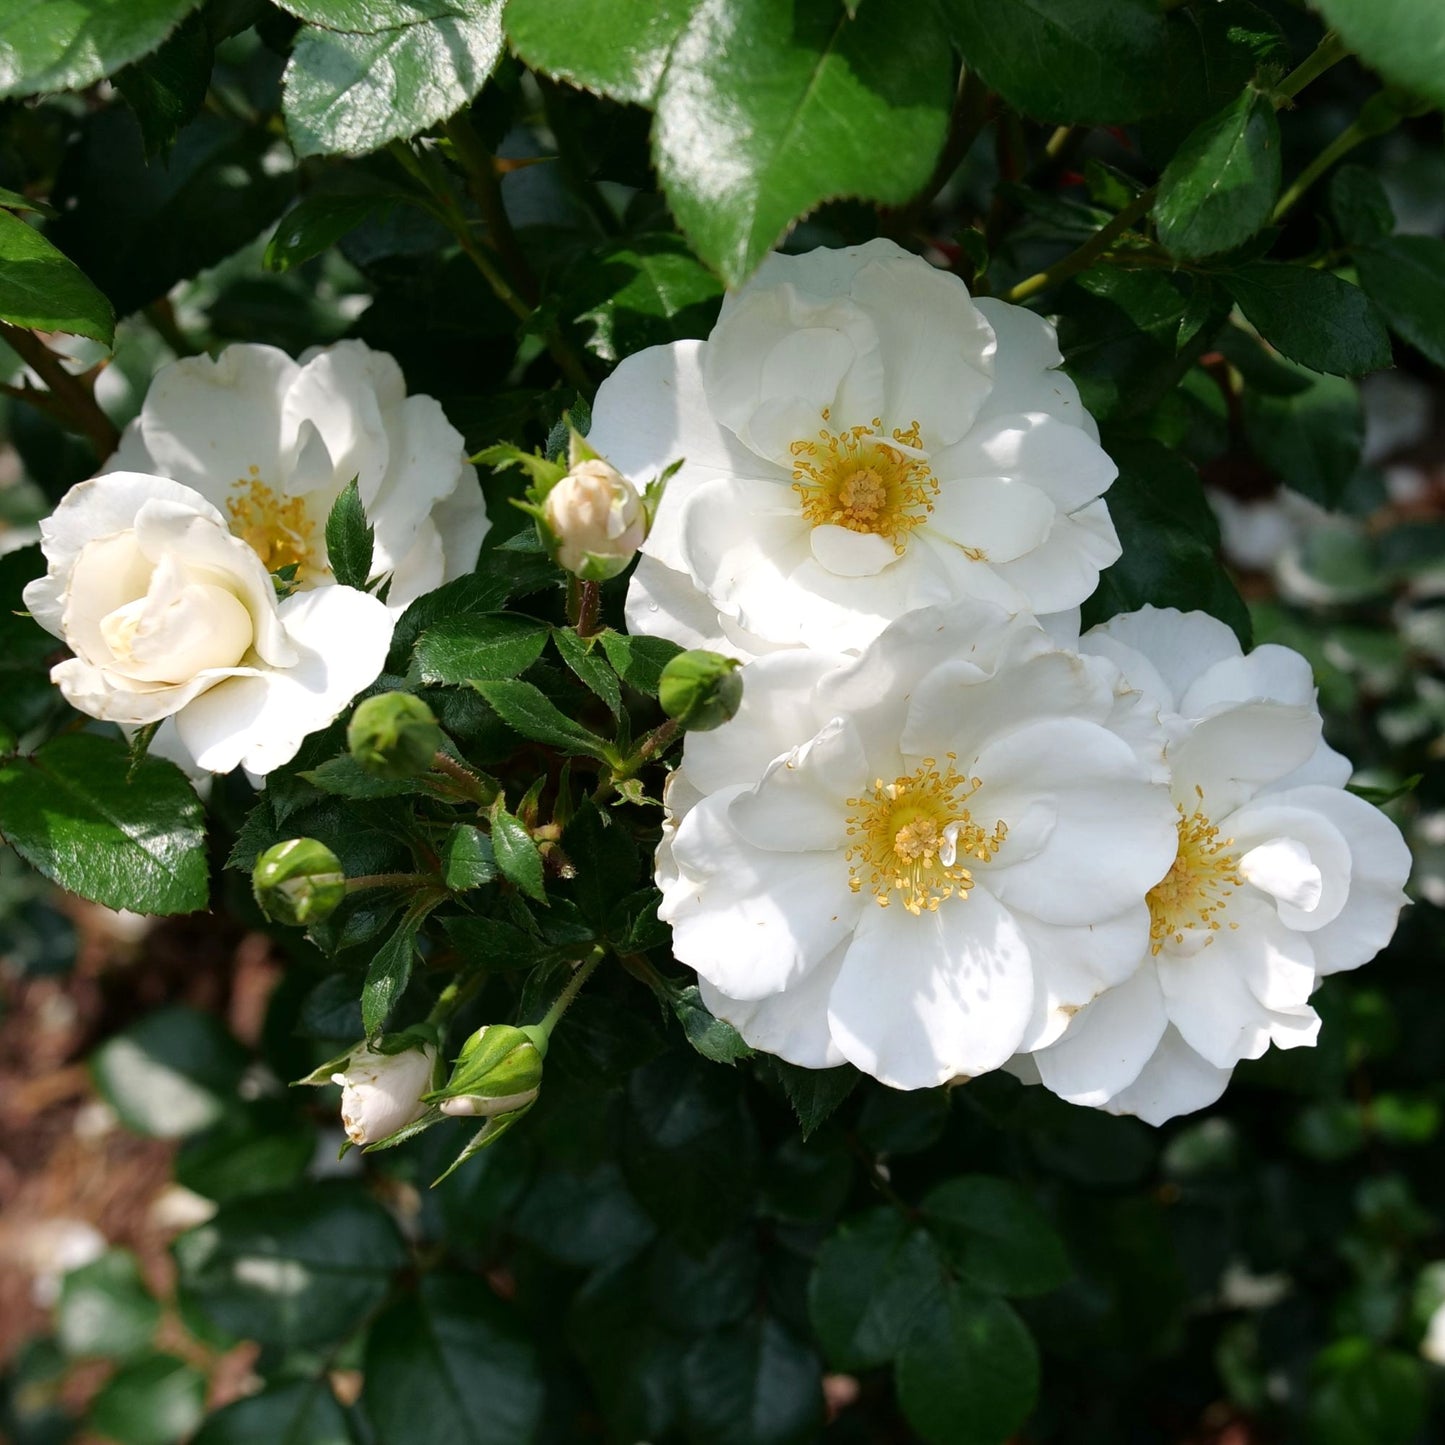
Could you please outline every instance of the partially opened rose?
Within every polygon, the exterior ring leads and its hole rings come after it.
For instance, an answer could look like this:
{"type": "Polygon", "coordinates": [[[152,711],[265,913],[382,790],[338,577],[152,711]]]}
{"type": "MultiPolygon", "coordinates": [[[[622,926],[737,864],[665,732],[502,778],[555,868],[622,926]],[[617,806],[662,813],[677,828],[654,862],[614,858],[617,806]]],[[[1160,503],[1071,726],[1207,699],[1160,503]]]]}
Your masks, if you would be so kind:
{"type": "Polygon", "coordinates": [[[357,341],[346,341],[308,353],[299,364],[274,346],[234,343],[216,357],[185,358],[161,369],[151,384],[140,415],[127,429],[108,469],[163,475],[193,488],[223,514],[232,531],[255,549],[269,571],[294,568],[294,585],[301,590],[331,581],[324,529],[333,501],[354,477],[374,536],[373,571],[392,578],[386,601],[395,610],[474,566],[488,523],[474,469],[467,463],[462,438],[431,396],[408,396],[396,360],[357,341]]]}
{"type": "Polygon", "coordinates": [[[1061,355],[1048,322],[1018,306],[971,298],[962,281],[887,241],[766,259],[752,281],[727,299],[710,338],[648,349],[625,360],[598,391],[589,442],[625,474],[643,476],[684,458],[659,507],[628,596],[630,630],[663,635],[684,645],[755,655],[783,645],[857,650],[908,611],[961,598],[986,599],[1011,611],[1056,612],[1082,603],[1121,550],[1102,495],[1117,474],[1072,383],[1058,371],[1061,355]]]}
{"type": "Polygon", "coordinates": [[[160,477],[115,471],[74,487],[40,528],[48,573],[25,588],[25,602],[42,626],[65,641],[76,655],[56,665],[50,676],[73,706],[94,717],[134,727],[174,717],[180,742],[201,769],[221,774],[239,765],[258,778],[293,758],[304,736],[327,725],[382,670],[394,621],[385,605],[358,590],[332,585],[278,600],[272,578],[256,551],[232,533],[221,513],[192,489],[160,477]]]}
{"type": "Polygon", "coordinates": [[[1411,858],[1398,828],[1377,808],[1345,790],[1351,764],[1322,741],[1312,672],[1304,657],[1284,647],[1266,644],[1245,655],[1230,628],[1206,614],[1149,607],[1114,619],[1082,637],[1080,648],[1109,657],[1161,713],[1167,733],[1177,838],[1173,865],[1149,894],[1150,932],[1133,975],[1079,1013],[1061,1039],[1025,1062],[1051,1090],[1072,1101],[1158,1122],[1209,1105],[1223,1092],[1235,1064],[1276,1048],[1313,1045],[1321,1023],[1309,1001],[1320,977],[1364,964],[1390,940],[1402,904],[1411,858]]]}
{"type": "Polygon", "coordinates": [[[1164,874],[1174,853],[1174,815],[1162,777],[1163,738],[1152,715],[1107,659],[1066,652],[1035,623],[982,603],[919,611],[890,626],[858,659],[803,650],[772,653],[745,666],[741,708],[723,728],[687,736],[683,762],[669,784],[670,830],[656,858],[662,918],[672,925],[675,956],[698,971],[703,1000],[754,1046],[806,1067],[827,1067],[847,1060],[893,1087],[920,1088],[997,1068],[1024,1039],[1031,1048],[1057,1037],[1077,1008],[1136,969],[1150,934],[1146,893],[1164,874]]]}

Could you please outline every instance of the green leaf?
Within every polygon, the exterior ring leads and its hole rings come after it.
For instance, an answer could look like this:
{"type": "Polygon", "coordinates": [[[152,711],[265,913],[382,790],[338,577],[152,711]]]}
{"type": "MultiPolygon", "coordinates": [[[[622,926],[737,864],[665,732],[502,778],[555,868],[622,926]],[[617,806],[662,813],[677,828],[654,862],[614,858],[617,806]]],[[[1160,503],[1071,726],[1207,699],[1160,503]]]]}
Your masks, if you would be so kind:
{"type": "Polygon", "coordinates": [[[84,3],[14,4],[0,12],[0,97],[82,89],[157,47],[199,0],[88,0],[84,3]]]}
{"type": "Polygon", "coordinates": [[[46,562],[38,546],[28,546],[0,555],[0,753],[13,751],[18,740],[43,721],[63,703],[49,679],[49,659],[58,646],[56,639],[24,612],[23,589],[29,582],[45,574],[46,562]]]}
{"type": "Polygon", "coordinates": [[[506,13],[507,31],[518,54],[533,67],[572,84],[626,102],[645,104],[653,102],[672,48],[696,8],[697,0],[651,0],[647,3],[618,5],[615,0],[510,0],[506,13]]]}
{"type": "Polygon", "coordinates": [[[1331,178],[1329,188],[1329,208],[1343,239],[1350,245],[1364,245],[1390,236],[1395,228],[1395,217],[1389,198],[1377,174],[1366,166],[1350,164],[1339,167],[1331,178]]]}
{"type": "Polygon", "coordinates": [[[924,1222],[962,1276],[977,1287],[1012,1295],[1046,1294],[1068,1280],[1072,1272],[1059,1235],[1031,1193],[1013,1181],[982,1175],[965,1175],[936,1187],[922,1200],[924,1222]]]}
{"type": "Polygon", "coordinates": [[[1107,446],[1121,473],[1106,495],[1109,510],[1123,546],[1123,556],[1102,574],[1097,592],[1084,604],[1083,619],[1085,627],[1144,605],[1206,610],[1231,625],[1247,647],[1249,635],[1249,613],[1216,555],[1219,538],[1218,525],[1195,471],[1183,457],[1154,441],[1110,439],[1107,446]]]}
{"type": "Polygon", "coordinates": [[[1339,33],[1347,47],[1386,78],[1410,92],[1445,107],[1445,27],[1441,27],[1438,7],[1430,0],[1313,0],[1313,5],[1339,33]]]}
{"type": "Polygon", "coordinates": [[[350,1336],[385,1298],[394,1273],[407,1263],[406,1251],[388,1214],[355,1184],[311,1182],[292,1192],[249,1197],[223,1206],[212,1219],[180,1236],[173,1244],[182,1298],[225,1334],[287,1349],[325,1345],[350,1336]]]}
{"type": "Polygon", "coordinates": [[[62,1349],[72,1358],[131,1359],[149,1350],[162,1309],[145,1284],[135,1257],[129,1250],[113,1249],[87,1264],[64,1275],[56,1311],[56,1334],[62,1349]]]}
{"type": "Polygon", "coordinates": [[[368,772],[348,753],[327,761],[316,768],[302,771],[296,775],[324,792],[335,796],[356,799],[377,799],[411,795],[424,791],[422,780],[417,778],[382,778],[368,772]]]}
{"type": "Polygon", "coordinates": [[[348,33],[306,25],[297,36],[285,73],[283,103],[288,133],[299,156],[336,153],[360,155],[379,149],[391,140],[408,138],[459,111],[479,92],[503,51],[502,0],[455,0],[442,15],[368,33],[348,33]]]}
{"type": "Polygon", "coordinates": [[[363,590],[371,576],[374,545],[374,527],[367,518],[360,498],[358,480],[354,477],[338,495],[329,512],[325,529],[325,538],[329,565],[337,584],[363,590]]]}
{"type": "Polygon", "coordinates": [[[601,643],[614,669],[624,682],[651,697],[656,697],[661,673],[667,662],[684,650],[679,645],[666,639],[624,634],[609,630],[600,634],[601,643]]]}
{"type": "Polygon", "coordinates": [[[1338,507],[1360,468],[1364,435],[1364,410],[1357,386],[1345,379],[1323,375],[1286,363],[1290,372],[1304,384],[1303,389],[1288,395],[1270,394],[1249,386],[1242,390],[1242,412],[1246,434],[1254,453],[1288,486],[1330,510],[1338,507]]]}
{"type": "Polygon", "coordinates": [[[387,1019],[406,988],[415,958],[421,918],[414,908],[376,952],[368,968],[361,995],[363,1026],[367,1036],[371,1038],[383,1029],[387,1019]]]}
{"type": "Polygon", "coordinates": [[[682,1026],[688,1041],[699,1054],[713,1062],[731,1065],[738,1059],[751,1056],[753,1051],[733,1026],[713,1016],[706,1007],[695,984],[669,996],[668,1002],[682,1026]]]}
{"type": "Polygon", "coordinates": [[[474,682],[476,689],[507,725],[525,738],[559,748],[565,752],[589,756],[607,762],[613,751],[605,741],[566,716],[533,684],[518,679],[474,682]]]}
{"type": "Polygon", "coordinates": [[[946,1283],[943,1262],[930,1237],[892,1208],[880,1207],[849,1220],[822,1245],[809,1285],[809,1315],[829,1363],[838,1370],[865,1370],[892,1360],[946,1283]]]}
{"type": "Polygon", "coordinates": [[[1220,276],[1245,316],[1279,352],[1311,370],[1346,376],[1358,375],[1391,365],[1390,345],[1381,316],[1365,292],[1334,275],[1304,265],[1259,261],[1220,276]]]}
{"type": "Polygon", "coordinates": [[[109,301],[80,269],[31,226],[9,212],[0,210],[0,319],[27,329],[66,332],[85,336],[109,346],[113,342],[115,318],[109,301]]]}
{"type": "Polygon", "coordinates": [[[1363,1339],[1347,1339],[1331,1347],[1317,1360],[1316,1373],[1320,1378],[1309,1398],[1310,1445],[1412,1445],[1426,1425],[1428,1388],[1422,1361],[1397,1351],[1377,1348],[1363,1339]]]}
{"type": "Polygon", "coordinates": [[[190,1436],[205,1414],[206,1377],[179,1358],[164,1354],[154,1354],[124,1366],[109,1378],[91,1403],[88,1420],[92,1429],[116,1445],[172,1445],[190,1436]]]}
{"type": "Polygon", "coordinates": [[[259,1392],[231,1403],[207,1419],[191,1445],[353,1445],[354,1439],[344,1414],[324,1378],[271,1385],[259,1392]]]}
{"type": "Polygon", "coordinates": [[[473,1275],[430,1273],[423,1276],[415,1292],[391,1307],[374,1325],[367,1340],[363,1402],[378,1445],[411,1445],[422,1440],[459,1445],[515,1445],[535,1439],[543,1404],[542,1380],[534,1348],[509,1310],[473,1275]]]}
{"type": "Polygon", "coordinates": [[[31,755],[0,765],[0,833],[23,858],[63,888],[112,908],[159,914],[189,913],[205,907],[209,895],[202,808],[191,785],[175,765],[149,756],[140,762],[127,782],[128,753],[121,740],[80,733],[58,736],[31,755]]]}
{"type": "Polygon", "coordinates": [[[157,51],[117,72],[113,82],[137,116],[148,157],[156,155],[173,145],[181,128],[199,114],[209,86],[214,56],[212,37],[204,16],[193,14],[187,17],[157,51]]]}
{"type": "Polygon", "coordinates": [[[280,8],[304,21],[337,31],[373,33],[456,14],[455,0],[279,0],[280,8]]]}
{"type": "Polygon", "coordinates": [[[927,182],[943,143],[952,99],[952,68],[947,40],[933,0],[892,0],[886,5],[864,5],[853,20],[832,0],[801,0],[783,7],[770,0],[702,0],[674,46],[657,105],[654,144],[655,164],[674,216],[700,256],[732,286],[742,282],[795,219],[833,196],[856,196],[894,206],[906,202],[927,182]]]}
{"type": "Polygon", "coordinates": [[[452,892],[462,892],[482,886],[494,880],[497,875],[497,867],[491,842],[482,831],[472,825],[458,824],[449,831],[440,851],[443,881],[452,892]]]}
{"type": "Polygon", "coordinates": [[[1029,1331],[1012,1308],[1000,1299],[972,1294],[950,1281],[909,1335],[896,1363],[896,1385],[904,1416],[929,1445],[1002,1445],[1017,1431],[1034,1407],[1039,1385],[1038,1353],[1029,1331]]]}
{"type": "Polygon", "coordinates": [[[1170,108],[1168,64],[1169,24],[1155,0],[1045,0],[944,0],[944,10],[965,63],[1016,108],[1041,120],[1094,125],[1125,123],[1170,108]]]}
{"type": "MultiPolygon", "coordinates": [[[[184,1141],[174,1165],[176,1182],[217,1204],[252,1195],[287,1189],[299,1184],[316,1151],[315,1128],[297,1118],[288,1101],[270,1098],[245,1101],[240,1109],[233,1108],[215,1127],[184,1141]]],[[[339,975],[330,976],[344,985],[350,1010],[343,1039],[351,1045],[361,1033],[354,984],[339,975]]]]}
{"type": "Polygon", "coordinates": [[[498,918],[465,916],[445,918],[443,925],[448,936],[469,965],[493,971],[510,971],[531,966],[553,953],[544,940],[498,918]]]}
{"type": "Polygon", "coordinates": [[[319,194],[306,197],[283,217],[266,248],[263,263],[267,270],[283,273],[326,251],[345,235],[369,220],[389,216],[399,205],[415,199],[399,192],[319,194]]]}
{"type": "Polygon", "coordinates": [[[499,805],[491,810],[491,840],[497,866],[503,876],[527,896],[545,904],[546,898],[542,858],[527,828],[520,820],[499,805]]]}
{"type": "Polygon", "coordinates": [[[605,652],[600,653],[570,628],[560,628],[553,631],[552,637],[557,650],[573,673],[598,697],[605,703],[614,716],[620,719],[622,715],[621,687],[616,672],[609,664],[605,652]]]}
{"type": "Polygon", "coordinates": [[[1437,366],[1445,366],[1445,240],[1425,235],[1404,235],[1377,241],[1356,251],[1356,262],[1361,284],[1395,331],[1437,366]]]}
{"type": "Polygon", "coordinates": [[[1280,135],[1274,105],[1266,95],[1248,87],[1237,100],[1190,133],[1163,173],[1154,210],[1160,242],[1176,255],[1185,258],[1199,257],[1233,249],[1261,229],[1269,220],[1281,181],[1280,135]]]}
{"type": "Polygon", "coordinates": [[[89,1063],[98,1090],[128,1128],[147,1137],[170,1139],[193,1135],[217,1123],[232,1105],[246,1064],[246,1053],[214,1016],[179,1005],[148,1014],[101,1045],[89,1063]]]}
{"type": "Polygon", "coordinates": [[[807,1138],[821,1126],[851,1094],[860,1077],[856,1069],[848,1064],[826,1069],[805,1069],[774,1057],[773,1069],[783,1088],[797,1118],[803,1138],[807,1138]]]}
{"type": "Polygon", "coordinates": [[[703,1445],[802,1445],[816,1439],[823,1422],[821,1371],[817,1357],[771,1317],[749,1319],[698,1340],[687,1355],[683,1369],[684,1411],[690,1427],[689,1438],[703,1445]]]}
{"type": "Polygon", "coordinates": [[[432,684],[461,684],[477,680],[495,680],[513,678],[533,664],[545,648],[550,629],[545,624],[521,615],[501,614],[461,615],[442,619],[426,629],[417,639],[408,676],[432,684]]]}

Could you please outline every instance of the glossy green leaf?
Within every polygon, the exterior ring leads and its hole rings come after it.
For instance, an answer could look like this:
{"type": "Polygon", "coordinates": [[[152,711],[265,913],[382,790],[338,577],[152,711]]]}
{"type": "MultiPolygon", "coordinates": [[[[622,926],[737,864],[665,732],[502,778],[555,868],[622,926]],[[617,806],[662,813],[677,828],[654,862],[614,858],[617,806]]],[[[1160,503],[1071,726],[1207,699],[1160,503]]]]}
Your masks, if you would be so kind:
{"type": "Polygon", "coordinates": [[[324,252],[346,235],[372,218],[386,215],[406,199],[403,193],[312,194],[301,201],[283,217],[267,246],[263,262],[268,271],[285,272],[324,252]]]}
{"type": "Polygon", "coordinates": [[[1288,370],[1304,384],[1302,389],[1285,395],[1267,393],[1254,388],[1244,388],[1240,408],[1251,449],[1285,484],[1326,508],[1337,508],[1360,467],[1364,437],[1364,410],[1357,387],[1345,379],[1320,374],[1290,365],[1288,370]]]}
{"type": "Polygon", "coordinates": [[[1377,240],[1356,252],[1356,263],[1362,286],[1395,331],[1437,366],[1445,366],[1445,241],[1435,236],[1403,235],[1377,240]]]}
{"type": "Polygon", "coordinates": [[[0,97],[50,91],[83,89],[157,47],[199,0],[51,0],[47,3],[7,5],[0,13],[0,97]]]}
{"type": "Polygon", "coordinates": [[[1395,229],[1395,217],[1391,203],[1382,183],[1375,171],[1362,165],[1348,164],[1338,168],[1330,179],[1328,194],[1330,212],[1344,240],[1351,245],[1363,245],[1388,237],[1395,229]]]}
{"type": "Polygon", "coordinates": [[[174,1006],[148,1014],[102,1044],[90,1061],[96,1087],[130,1130],[154,1138],[179,1138],[194,1134],[219,1122],[233,1102],[246,1062],[245,1052],[215,1017],[186,1007],[174,1006]]]}
{"type": "Polygon", "coordinates": [[[174,1445],[190,1436],[204,1414],[206,1381],[202,1373],[175,1356],[155,1353],[124,1366],[108,1379],[90,1405],[89,1423],[96,1432],[115,1445],[174,1445]]]}
{"type": "Polygon", "coordinates": [[[683,650],[679,645],[664,638],[623,634],[609,630],[601,633],[601,643],[613,667],[624,682],[649,696],[656,696],[661,673],[667,662],[683,650]]]}
{"type": "Polygon", "coordinates": [[[911,1332],[896,1362],[896,1386],[904,1415],[928,1445],[1005,1445],[1033,1409],[1039,1386],[1039,1362],[1033,1338],[1014,1310],[1001,1300],[968,1292],[957,1283],[949,1282],[911,1332]]]}
{"type": "Polygon", "coordinates": [[[982,1175],[967,1175],[947,1181],[926,1194],[922,1206],[925,1223],[965,1281],[975,1286],[1012,1295],[1046,1294],[1066,1281],[1072,1272],[1059,1235],[1029,1190],[1010,1180],[982,1175]]]}
{"type": "Polygon", "coordinates": [[[384,1029],[387,1019],[406,988],[415,958],[420,919],[410,912],[406,918],[373,955],[364,981],[361,995],[363,1026],[368,1038],[384,1029]]]}
{"type": "Polygon", "coordinates": [[[928,1316],[946,1281],[943,1259],[928,1235],[891,1208],[880,1207],[849,1220],[822,1246],[809,1286],[809,1316],[831,1366],[844,1370],[867,1369],[893,1360],[920,1320],[928,1316]]]}
{"type": "Polygon", "coordinates": [[[802,1136],[805,1140],[818,1129],[852,1093],[860,1078],[858,1071],[848,1064],[826,1069],[806,1069],[774,1058],[773,1067],[797,1119],[802,1136]]]}
{"type": "Polygon", "coordinates": [[[343,1411],[325,1380],[278,1383],[228,1405],[207,1419],[192,1445],[353,1445],[354,1439],[343,1411]]]}
{"type": "Polygon", "coordinates": [[[497,877],[497,868],[490,839],[479,829],[470,825],[458,824],[448,832],[440,850],[443,880],[448,888],[455,892],[465,891],[485,885],[497,877]]]}
{"type": "Polygon", "coordinates": [[[338,31],[373,33],[440,18],[456,13],[459,7],[451,0],[280,0],[280,8],[304,21],[338,31]]]}
{"type": "Polygon", "coordinates": [[[525,738],[559,748],[565,752],[607,760],[611,752],[610,746],[602,739],[567,716],[534,685],[519,679],[475,681],[474,686],[506,724],[525,738]]]}
{"type": "Polygon", "coordinates": [[[161,1307],[144,1283],[136,1257],[128,1250],[112,1249],[93,1261],[64,1275],[56,1311],[56,1334],[62,1349],[71,1357],[125,1360],[148,1351],[161,1316],[161,1307]]]}
{"type": "Polygon", "coordinates": [[[989,0],[943,0],[954,38],[969,66],[1016,108],[1041,120],[1089,124],[1121,124],[1168,108],[1170,99],[1168,70],[1169,21],[1154,0],[989,0]]]}
{"type": "Polygon", "coordinates": [[[1242,313],[1279,352],[1311,370],[1346,376],[1359,375],[1391,365],[1390,345],[1380,313],[1365,292],[1334,275],[1303,265],[1258,261],[1222,275],[1221,280],[1233,296],[1242,313]]]}
{"type": "Polygon", "coordinates": [[[853,20],[833,0],[799,0],[785,8],[770,0],[702,0],[676,44],[657,104],[654,147],[657,169],[674,215],[697,251],[729,284],[740,284],[795,219],[835,196],[857,196],[895,206],[907,201],[928,181],[944,139],[951,102],[951,65],[945,33],[932,0],[891,0],[888,5],[863,5],[853,20]]]}
{"type": "Polygon", "coordinates": [[[353,478],[338,495],[329,512],[325,528],[327,556],[336,584],[363,590],[371,576],[374,542],[374,528],[366,516],[360,497],[357,478],[353,478]]]}
{"type": "Polygon", "coordinates": [[[426,683],[460,684],[476,680],[508,679],[527,669],[543,652],[551,629],[534,619],[510,614],[487,614],[475,616],[460,615],[440,620],[421,634],[414,648],[411,675],[426,683]]]}
{"type": "Polygon", "coordinates": [[[225,1205],[212,1219],[180,1236],[173,1245],[183,1299],[226,1335],[286,1348],[323,1345],[348,1337],[385,1298],[393,1275],[408,1259],[395,1226],[382,1208],[355,1185],[313,1182],[294,1192],[256,1196],[225,1205]]]}
{"type": "Polygon", "coordinates": [[[423,1276],[415,1292],[389,1308],[370,1331],[365,1362],[364,1406],[379,1445],[411,1445],[420,1440],[446,1442],[450,1445],[515,1445],[534,1439],[543,1406],[542,1381],[534,1347],[511,1312],[489,1291],[484,1280],[472,1275],[432,1273],[423,1276]]]}
{"type": "Polygon", "coordinates": [[[526,895],[539,902],[546,902],[542,859],[528,829],[521,821],[500,806],[491,811],[491,840],[497,866],[504,877],[526,895]]]}
{"type": "Polygon", "coordinates": [[[113,341],[115,318],[109,301],[80,269],[31,226],[9,212],[0,210],[0,319],[27,329],[65,332],[86,336],[108,345],[113,341]]]}
{"type": "Polygon", "coordinates": [[[1263,227],[1269,219],[1281,182],[1280,131],[1272,100],[1252,88],[1191,133],[1162,174],[1154,211],[1160,242],[1178,257],[1195,258],[1233,249],[1263,227]]]}
{"type": "Polygon", "coordinates": [[[697,1341],[687,1356],[683,1370],[684,1409],[689,1425],[689,1438],[701,1445],[802,1445],[817,1438],[823,1415],[822,1373],[816,1356],[770,1316],[746,1321],[697,1341]]]}
{"type": "Polygon", "coordinates": [[[571,670],[591,692],[603,701],[614,716],[620,718],[622,713],[621,685],[604,652],[569,628],[558,628],[551,634],[556,649],[571,670]]]}
{"type": "Polygon", "coordinates": [[[1313,0],[1313,5],[1340,34],[1345,44],[1388,80],[1410,92],[1445,107],[1445,29],[1440,22],[1440,12],[1433,0],[1313,0]]]}
{"type": "Polygon", "coordinates": [[[671,996],[668,1000],[690,1044],[703,1057],[713,1062],[731,1065],[738,1059],[751,1056],[753,1051],[733,1026],[711,1014],[702,1000],[697,985],[692,985],[671,996]]]}
{"type": "Polygon", "coordinates": [[[203,15],[190,14],[157,50],[117,72],[113,82],[137,116],[148,155],[156,155],[172,146],[181,128],[199,114],[209,86],[214,56],[211,32],[203,15]]]}
{"type": "Polygon", "coordinates": [[[406,139],[459,111],[480,90],[502,53],[501,0],[458,0],[442,15],[368,33],[353,33],[307,25],[298,35],[285,73],[283,105],[289,134],[298,154],[367,154],[395,139],[406,139]]]}
{"type": "Polygon", "coordinates": [[[128,777],[129,758],[122,741],[91,734],[68,734],[53,739],[30,756],[0,765],[0,833],[22,857],[60,886],[110,907],[157,914],[189,913],[205,906],[209,892],[201,805],[187,779],[173,764],[147,756],[128,777]]]}
{"type": "Polygon", "coordinates": [[[510,0],[506,13],[506,29],[517,52],[532,66],[570,83],[622,101],[645,104],[655,98],[670,52],[696,7],[698,0],[644,0],[640,3],[619,5],[613,0],[510,0]]]}

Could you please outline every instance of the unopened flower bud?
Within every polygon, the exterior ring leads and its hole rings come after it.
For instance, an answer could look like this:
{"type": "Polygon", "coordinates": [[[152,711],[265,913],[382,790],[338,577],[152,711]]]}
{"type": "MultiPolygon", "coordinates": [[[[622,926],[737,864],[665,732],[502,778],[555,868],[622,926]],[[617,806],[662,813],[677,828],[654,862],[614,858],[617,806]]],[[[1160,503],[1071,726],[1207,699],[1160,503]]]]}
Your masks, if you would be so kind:
{"type": "Polygon", "coordinates": [[[442,747],[444,735],[431,710],[422,699],[406,692],[388,692],[364,700],[354,711],[347,729],[347,742],[352,757],[367,772],[382,778],[399,779],[419,776],[431,769],[436,752],[442,747]]]}
{"type": "Polygon", "coordinates": [[[679,654],[666,664],[660,675],[658,697],[664,712],[692,731],[708,731],[722,725],[735,715],[742,700],[743,682],[737,661],[712,651],[694,650],[679,654]]]}
{"type": "Polygon", "coordinates": [[[531,1104],[538,1096],[542,1075],[545,1040],[536,1030],[505,1025],[485,1025],[467,1039],[445,1088],[428,1097],[438,1102],[443,1113],[457,1117],[494,1117],[519,1110],[531,1104]]]}
{"type": "Polygon", "coordinates": [[[548,491],[543,506],[543,519],[555,549],[554,558],[562,568],[588,581],[604,581],[621,573],[630,563],[647,535],[647,515],[643,500],[632,483],[603,459],[593,457],[577,460],[569,472],[548,491]]]}
{"type": "Polygon", "coordinates": [[[276,922],[307,927],[324,919],[333,912],[346,895],[346,878],[340,862],[331,850],[315,839],[299,838],[276,844],[261,855],[253,871],[253,891],[258,904],[267,917],[276,922]]]}
{"type": "Polygon", "coordinates": [[[331,1074],[331,1082],[342,1086],[341,1117],[348,1139],[357,1146],[378,1143],[419,1118],[428,1108],[423,1099],[432,1082],[436,1051],[430,1044],[387,1055],[364,1044],[352,1053],[344,1070],[331,1074]]]}

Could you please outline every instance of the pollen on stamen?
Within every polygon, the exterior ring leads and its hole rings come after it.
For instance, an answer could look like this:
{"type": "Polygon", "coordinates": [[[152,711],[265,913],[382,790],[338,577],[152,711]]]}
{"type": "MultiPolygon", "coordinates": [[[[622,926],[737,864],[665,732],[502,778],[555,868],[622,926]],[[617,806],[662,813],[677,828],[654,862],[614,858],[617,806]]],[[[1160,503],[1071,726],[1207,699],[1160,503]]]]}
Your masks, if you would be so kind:
{"type": "Polygon", "coordinates": [[[888,781],[876,777],[870,794],[846,800],[850,809],[847,832],[852,841],[846,854],[850,867],[849,887],[855,894],[869,888],[880,907],[889,907],[895,898],[913,915],[936,911],[950,897],[966,899],[974,884],[973,873],[962,860],[989,861],[1004,844],[1008,829],[1000,819],[990,831],[974,821],[965,803],[981,785],[980,780],[959,774],[952,753],[941,768],[936,759],[925,758],[914,772],[888,781]]]}
{"type": "MultiPolygon", "coordinates": [[[[1245,882],[1238,872],[1238,858],[1232,851],[1235,839],[1219,837],[1219,831],[1200,808],[1186,814],[1183,803],[1177,806],[1178,850],[1168,873],[1147,895],[1151,924],[1151,953],[1157,956],[1167,942],[1184,943],[1186,935],[1203,932],[1205,946],[1211,941],[1211,935],[1223,926],[1222,915],[1232,894],[1245,882]]],[[[1202,803],[1203,790],[1196,786],[1195,792],[1202,803]]],[[[1235,930],[1239,924],[1229,920],[1228,926],[1235,930]]]]}
{"type": "MultiPolygon", "coordinates": [[[[836,432],[825,426],[814,439],[802,439],[792,443],[794,489],[800,497],[804,517],[812,526],[835,525],[857,532],[883,536],[901,556],[909,533],[927,519],[939,487],[926,461],[920,454],[920,423],[885,434],[881,418],[875,417],[868,423],[836,432]]],[[[823,408],[822,420],[830,423],[831,409],[823,408]]]]}
{"type": "Polygon", "coordinates": [[[298,497],[280,497],[260,479],[259,467],[251,465],[246,478],[238,478],[233,485],[233,494],[226,502],[231,532],[254,549],[268,571],[275,573],[294,566],[296,579],[307,581],[309,573],[318,572],[316,525],[307,512],[304,498],[298,497]]]}

